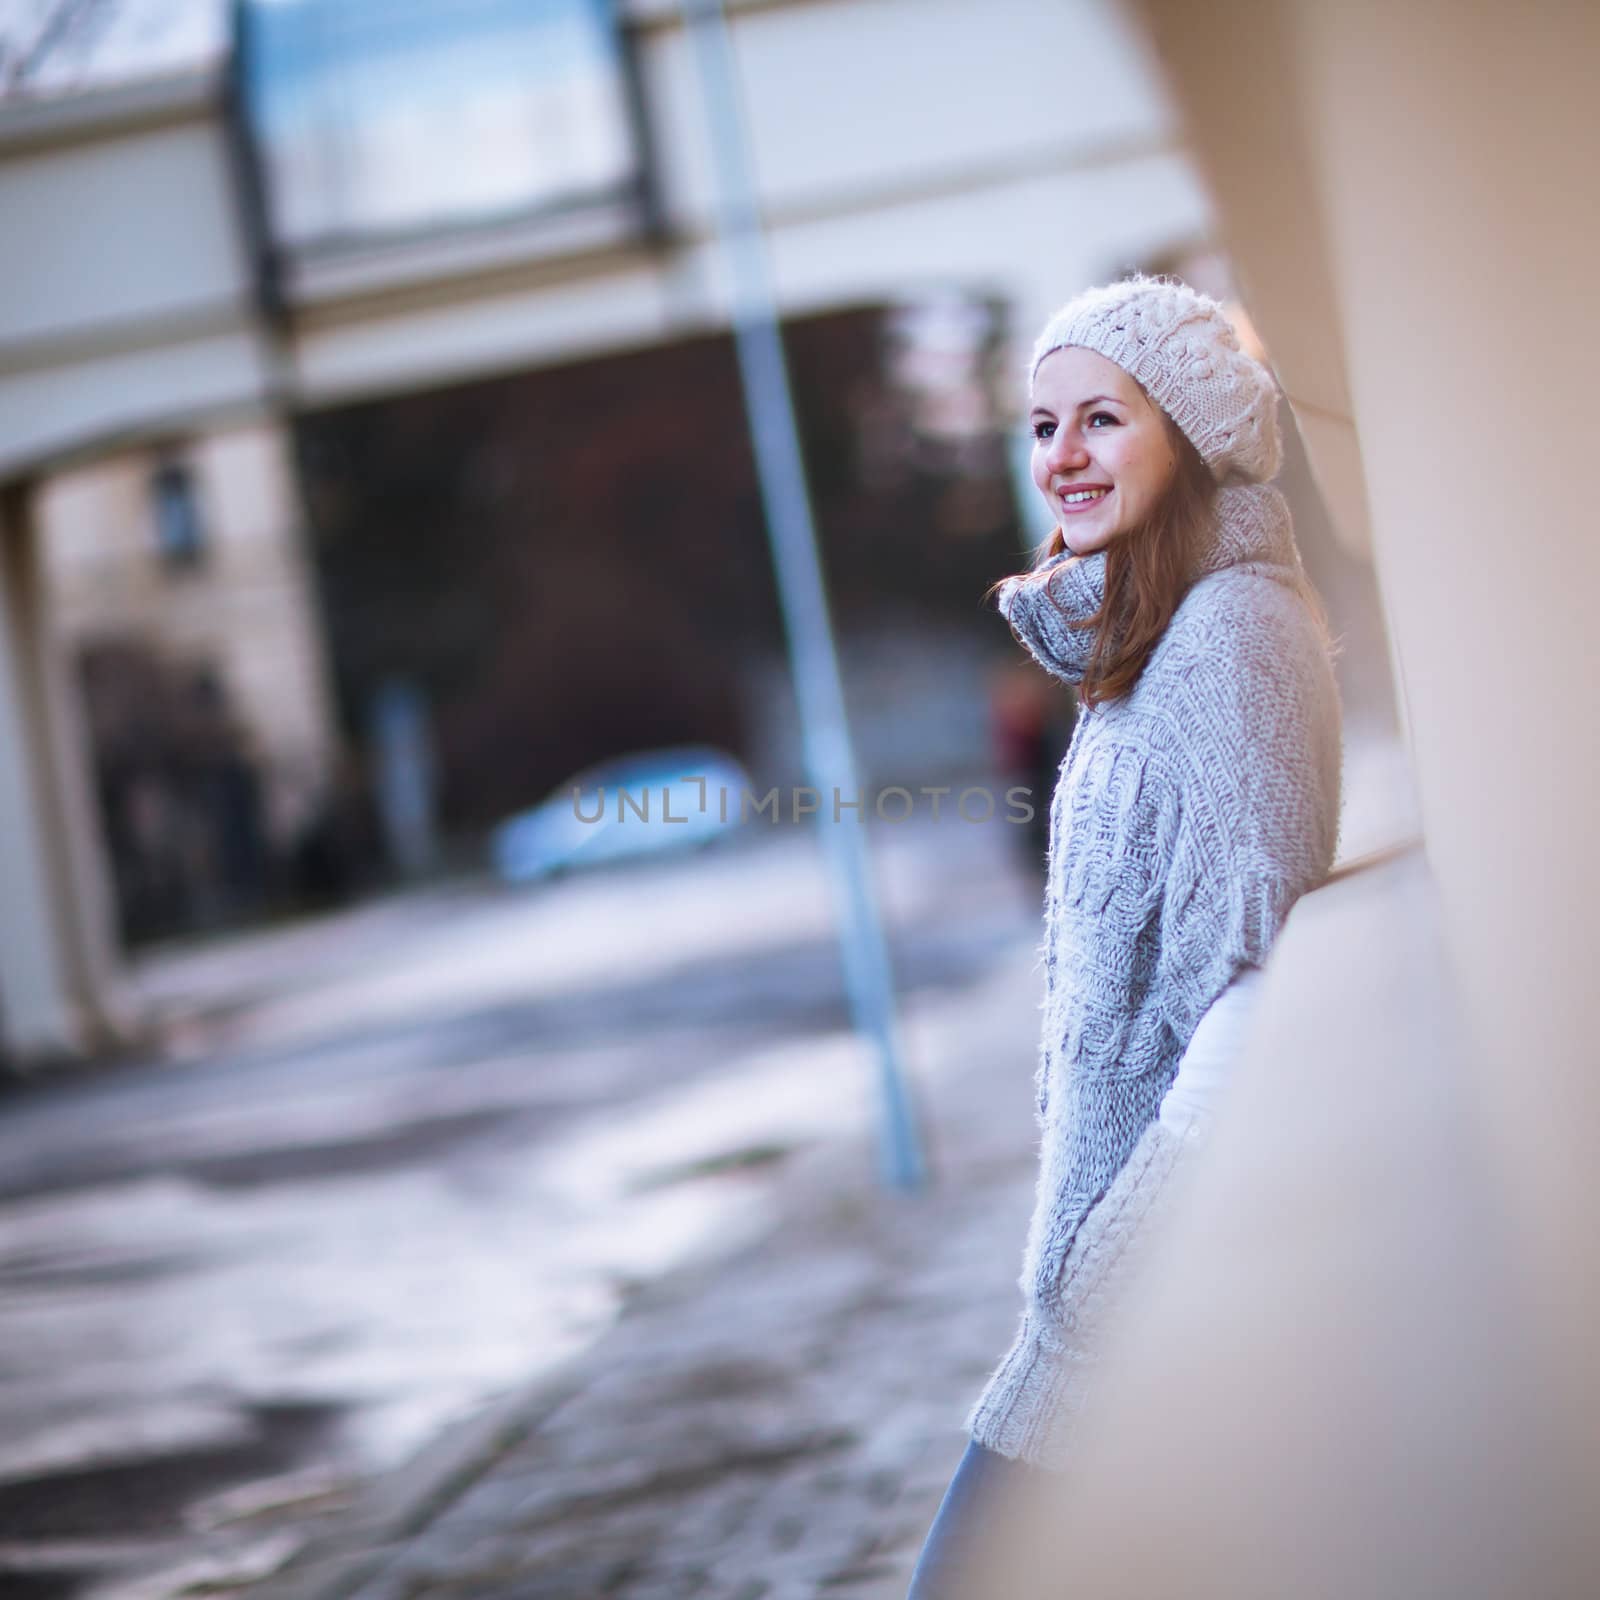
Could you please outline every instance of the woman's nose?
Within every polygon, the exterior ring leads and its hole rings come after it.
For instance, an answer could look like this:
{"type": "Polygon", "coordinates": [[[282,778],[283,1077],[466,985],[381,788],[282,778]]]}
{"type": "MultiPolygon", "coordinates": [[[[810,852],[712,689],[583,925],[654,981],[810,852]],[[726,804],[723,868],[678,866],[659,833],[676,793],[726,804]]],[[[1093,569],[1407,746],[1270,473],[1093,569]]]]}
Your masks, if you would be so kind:
{"type": "Polygon", "coordinates": [[[1088,454],[1081,432],[1059,426],[1052,438],[1047,456],[1047,463],[1053,471],[1067,471],[1080,469],[1088,463],[1088,454]]]}

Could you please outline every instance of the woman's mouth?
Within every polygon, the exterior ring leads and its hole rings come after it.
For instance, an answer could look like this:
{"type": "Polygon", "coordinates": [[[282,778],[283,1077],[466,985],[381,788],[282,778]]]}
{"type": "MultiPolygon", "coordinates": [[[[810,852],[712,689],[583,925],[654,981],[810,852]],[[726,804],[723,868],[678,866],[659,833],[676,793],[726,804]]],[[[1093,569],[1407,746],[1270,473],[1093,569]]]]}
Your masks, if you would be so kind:
{"type": "Polygon", "coordinates": [[[1067,514],[1080,514],[1093,508],[1112,491],[1107,486],[1082,486],[1058,492],[1057,499],[1062,510],[1067,514]]]}

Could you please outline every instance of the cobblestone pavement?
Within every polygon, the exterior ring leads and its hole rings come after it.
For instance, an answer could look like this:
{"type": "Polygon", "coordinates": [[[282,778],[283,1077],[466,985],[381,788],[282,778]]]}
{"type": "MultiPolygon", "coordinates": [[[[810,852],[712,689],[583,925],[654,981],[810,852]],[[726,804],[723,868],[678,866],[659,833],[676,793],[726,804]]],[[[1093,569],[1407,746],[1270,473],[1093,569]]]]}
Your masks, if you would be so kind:
{"type": "MultiPolygon", "coordinates": [[[[749,1283],[759,1302],[775,1227],[794,1273],[818,1277],[817,1313],[844,1328],[857,1313],[832,1265],[835,1203],[875,1231],[945,1200],[887,1201],[873,1182],[870,1052],[849,1029],[826,891],[805,840],[778,840],[641,874],[598,876],[532,896],[468,886],[165,958],[140,976],[184,1063],[143,1062],[16,1089],[0,1116],[0,1592],[14,1600],[169,1600],[287,1578],[347,1595],[380,1554],[450,1521],[439,1509],[565,1395],[563,1414],[601,1393],[620,1350],[688,1352],[700,1305],[749,1283]],[[679,1285],[659,1307],[651,1285],[679,1285]]],[[[1038,913],[1010,831],[955,827],[887,836],[879,847],[909,1070],[936,1123],[948,1123],[958,1039],[988,1032],[998,1111],[1024,1153],[1037,1013],[1031,987],[1038,913]]],[[[610,1419],[595,1459],[643,1461],[656,1408],[610,1419]]],[[[757,1313],[729,1302],[725,1343],[743,1365],[765,1339],[757,1313]]],[[[890,1246],[869,1230],[848,1251],[890,1246]]]]}
{"type": "Polygon", "coordinates": [[[1018,1306],[1015,1280],[1033,1187],[1033,1132],[1027,1078],[1036,1012],[1036,976],[1020,958],[920,1025],[939,1037],[922,1041],[928,1118],[936,1143],[937,1183],[919,1196],[889,1196],[871,1184],[871,1152],[855,1140],[820,1153],[786,1183],[782,1223],[731,1259],[675,1274],[642,1290],[616,1329],[568,1377],[518,1443],[479,1462],[469,1484],[407,1536],[358,1553],[325,1554],[261,1589],[259,1597],[344,1595],[356,1600],[570,1600],[615,1596],[630,1600],[790,1600],[819,1595],[859,1600],[899,1595],[963,1444],[963,1412],[1010,1339],[1018,1306]]]}

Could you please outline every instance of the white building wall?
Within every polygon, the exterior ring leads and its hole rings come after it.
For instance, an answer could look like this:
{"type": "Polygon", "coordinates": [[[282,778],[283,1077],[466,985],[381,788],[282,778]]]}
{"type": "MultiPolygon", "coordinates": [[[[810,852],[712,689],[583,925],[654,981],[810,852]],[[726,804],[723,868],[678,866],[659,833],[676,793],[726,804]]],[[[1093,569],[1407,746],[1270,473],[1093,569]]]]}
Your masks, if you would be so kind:
{"type": "MultiPolygon", "coordinates": [[[[732,31],[753,159],[763,202],[771,213],[870,206],[904,192],[1013,178],[1095,152],[1174,140],[1173,126],[1147,61],[1117,7],[1102,0],[832,0],[819,3],[734,11],[732,31]]],[[[678,27],[665,27],[646,36],[643,63],[646,103],[658,138],[668,213],[678,224],[704,228],[712,214],[711,160],[688,38],[678,27]]]]}
{"type": "Polygon", "coordinates": [[[200,308],[245,313],[249,277],[234,229],[236,206],[217,124],[199,120],[90,142],[15,154],[0,162],[0,233],[27,246],[8,251],[0,309],[0,341],[9,344],[159,319],[192,318],[200,308]]]}
{"type": "Polygon", "coordinates": [[[7,241],[0,292],[0,475],[35,467],[56,457],[157,428],[192,426],[222,411],[256,407],[266,390],[268,374],[221,123],[209,107],[180,121],[47,146],[0,138],[0,237],[7,241]]]}

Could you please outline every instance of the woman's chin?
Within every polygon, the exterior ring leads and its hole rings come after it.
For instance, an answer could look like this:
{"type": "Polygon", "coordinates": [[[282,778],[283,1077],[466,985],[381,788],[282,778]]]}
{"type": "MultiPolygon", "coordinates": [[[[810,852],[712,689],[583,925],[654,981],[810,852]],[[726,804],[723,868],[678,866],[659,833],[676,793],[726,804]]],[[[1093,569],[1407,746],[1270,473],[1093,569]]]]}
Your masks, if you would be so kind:
{"type": "Polygon", "coordinates": [[[1110,535],[1086,531],[1080,533],[1076,530],[1064,530],[1063,535],[1067,550],[1072,554],[1081,557],[1093,555],[1105,547],[1110,541],[1110,535]]]}

